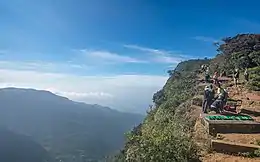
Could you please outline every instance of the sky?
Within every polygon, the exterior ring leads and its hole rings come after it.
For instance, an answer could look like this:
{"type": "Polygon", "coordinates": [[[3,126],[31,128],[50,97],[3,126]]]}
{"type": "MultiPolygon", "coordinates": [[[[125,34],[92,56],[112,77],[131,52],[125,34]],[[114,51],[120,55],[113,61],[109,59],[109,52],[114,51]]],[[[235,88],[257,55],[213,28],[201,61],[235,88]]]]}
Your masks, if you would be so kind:
{"type": "Polygon", "coordinates": [[[260,21],[259,10],[260,1],[256,0],[241,1],[205,0],[190,1],[184,0],[159,1],[153,0],[133,0],[129,1],[123,0],[35,0],[0,0],[0,87],[16,87],[48,90],[56,94],[64,96],[76,101],[82,101],[88,103],[96,103],[123,111],[143,113],[152,102],[152,94],[162,88],[168,78],[167,70],[174,68],[179,62],[189,59],[212,57],[216,56],[216,48],[212,44],[225,37],[234,36],[239,33],[260,33],[260,21]]]}

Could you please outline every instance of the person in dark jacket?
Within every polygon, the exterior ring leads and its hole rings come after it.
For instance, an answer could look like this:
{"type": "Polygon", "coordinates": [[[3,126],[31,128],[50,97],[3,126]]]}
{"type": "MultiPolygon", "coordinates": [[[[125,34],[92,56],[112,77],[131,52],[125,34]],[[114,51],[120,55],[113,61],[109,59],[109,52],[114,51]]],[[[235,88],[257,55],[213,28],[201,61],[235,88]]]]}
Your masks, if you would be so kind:
{"type": "Polygon", "coordinates": [[[205,81],[206,83],[210,83],[211,82],[210,79],[210,75],[208,70],[206,70],[205,73],[205,81]]]}
{"type": "Polygon", "coordinates": [[[207,113],[207,111],[210,107],[210,105],[211,105],[214,98],[214,92],[213,87],[211,84],[210,86],[206,86],[204,90],[204,98],[202,106],[202,109],[203,113],[207,113]]]}

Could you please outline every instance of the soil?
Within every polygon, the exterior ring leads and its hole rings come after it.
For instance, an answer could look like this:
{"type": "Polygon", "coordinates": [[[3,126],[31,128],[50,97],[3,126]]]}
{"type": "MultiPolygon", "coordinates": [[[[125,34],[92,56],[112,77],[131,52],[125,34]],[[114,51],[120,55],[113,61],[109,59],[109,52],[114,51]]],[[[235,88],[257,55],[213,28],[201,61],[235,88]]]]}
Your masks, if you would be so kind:
{"type": "MultiPolygon", "coordinates": [[[[240,111],[242,109],[251,110],[249,111],[256,112],[258,115],[260,112],[260,95],[258,95],[258,92],[249,92],[242,86],[244,85],[239,85],[241,86],[235,87],[234,86],[229,88],[229,97],[233,99],[235,99],[242,100],[242,104],[239,108],[238,106],[238,111],[240,111]]],[[[255,116],[251,114],[247,114],[250,115],[256,121],[260,122],[260,115],[256,116],[255,116]]]]}
{"type": "Polygon", "coordinates": [[[260,158],[249,158],[238,156],[229,155],[218,153],[212,153],[210,154],[209,154],[203,157],[202,160],[204,162],[260,162],[260,158]]]}
{"type": "Polygon", "coordinates": [[[218,138],[219,138],[224,141],[233,142],[241,143],[246,144],[257,144],[257,141],[260,142],[260,135],[258,134],[238,134],[232,133],[234,134],[218,134],[218,138]]]}
{"type": "Polygon", "coordinates": [[[248,100],[259,101],[260,101],[260,96],[254,93],[249,93],[245,96],[248,96],[246,97],[250,99],[248,100]]]}

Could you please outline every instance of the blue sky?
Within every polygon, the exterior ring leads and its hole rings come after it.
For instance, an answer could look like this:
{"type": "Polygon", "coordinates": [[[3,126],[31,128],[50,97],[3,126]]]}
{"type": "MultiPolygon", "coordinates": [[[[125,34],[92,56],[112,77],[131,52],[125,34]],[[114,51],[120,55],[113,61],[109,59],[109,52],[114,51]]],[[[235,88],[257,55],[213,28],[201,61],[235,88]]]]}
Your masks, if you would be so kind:
{"type": "MultiPolygon", "coordinates": [[[[119,95],[128,94],[127,88],[136,87],[136,91],[131,92],[134,97],[140,91],[146,90],[147,99],[143,99],[143,103],[134,107],[142,107],[150,102],[152,93],[162,86],[167,78],[166,71],[175,66],[179,61],[194,58],[214,57],[216,53],[213,42],[227,36],[233,36],[239,33],[260,33],[259,1],[255,0],[241,1],[208,0],[186,1],[177,1],[134,0],[130,1],[120,0],[47,0],[43,1],[37,0],[1,0],[0,5],[0,69],[9,75],[0,77],[4,86],[10,85],[32,87],[46,89],[47,85],[66,95],[91,93],[97,96],[101,94],[110,94],[116,98],[119,94],[108,90],[95,88],[91,92],[89,87],[82,88],[84,83],[88,83],[89,79],[83,77],[95,77],[99,81],[105,77],[106,83],[91,83],[93,87],[111,86],[111,79],[117,78],[114,82],[122,82],[126,84],[118,86],[122,88],[119,95]],[[58,79],[44,82],[40,79],[29,84],[26,78],[22,79],[14,76],[28,75],[32,75],[30,79],[36,78],[32,74],[55,75],[64,76],[68,79],[73,78],[74,82],[66,83],[76,85],[65,92],[68,85],[58,88],[54,86],[58,79]],[[154,83],[147,86],[140,83],[144,81],[154,83]],[[139,82],[129,82],[133,79],[139,82]]],[[[117,106],[103,102],[100,103],[116,107],[124,107],[124,105],[117,106]]],[[[90,102],[101,102],[96,99],[90,102]]],[[[136,99],[129,101],[137,103],[136,99]]],[[[84,99],[84,101],[89,102],[91,100],[84,99]]],[[[60,79],[57,85],[61,84],[60,79]]]]}

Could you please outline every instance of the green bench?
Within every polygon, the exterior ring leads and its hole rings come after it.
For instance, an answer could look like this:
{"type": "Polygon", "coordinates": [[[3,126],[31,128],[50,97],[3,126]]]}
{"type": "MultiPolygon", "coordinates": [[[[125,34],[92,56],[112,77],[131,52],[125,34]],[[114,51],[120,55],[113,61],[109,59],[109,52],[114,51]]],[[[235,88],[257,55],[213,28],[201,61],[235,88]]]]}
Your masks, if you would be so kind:
{"type": "Polygon", "coordinates": [[[214,115],[213,115],[211,116],[206,116],[205,118],[209,120],[240,120],[244,121],[247,120],[251,120],[252,122],[253,118],[252,117],[243,115],[234,116],[230,115],[232,116],[227,115],[229,116],[214,115]]]}

